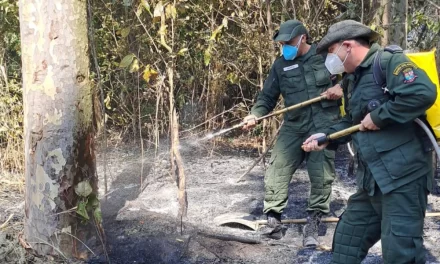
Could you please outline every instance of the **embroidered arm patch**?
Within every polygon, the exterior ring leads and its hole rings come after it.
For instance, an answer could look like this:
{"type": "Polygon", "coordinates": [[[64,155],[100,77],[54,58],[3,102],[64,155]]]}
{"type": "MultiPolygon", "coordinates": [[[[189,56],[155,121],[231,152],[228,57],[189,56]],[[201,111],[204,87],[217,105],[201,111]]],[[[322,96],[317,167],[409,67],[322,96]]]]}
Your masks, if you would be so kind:
{"type": "Polygon", "coordinates": [[[393,74],[397,76],[398,74],[404,70],[404,69],[409,68],[417,69],[418,67],[412,62],[406,62],[402,63],[396,66],[396,67],[393,72],[393,74]]]}
{"type": "Polygon", "coordinates": [[[418,76],[414,73],[413,68],[406,68],[402,70],[402,73],[404,77],[404,83],[412,83],[418,76]]]}

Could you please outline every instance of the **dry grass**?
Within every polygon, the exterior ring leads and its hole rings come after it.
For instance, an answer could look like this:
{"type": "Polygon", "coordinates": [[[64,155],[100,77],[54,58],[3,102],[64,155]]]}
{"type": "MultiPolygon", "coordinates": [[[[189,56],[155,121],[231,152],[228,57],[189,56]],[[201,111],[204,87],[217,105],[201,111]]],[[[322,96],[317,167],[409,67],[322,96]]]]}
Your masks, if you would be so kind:
{"type": "Polygon", "coordinates": [[[13,80],[9,80],[5,77],[0,79],[0,157],[0,179],[4,179],[2,174],[5,172],[18,173],[22,173],[24,169],[24,158],[23,113],[23,106],[21,85],[13,80]]]}
{"type": "Polygon", "coordinates": [[[24,173],[24,147],[23,140],[11,137],[8,137],[6,142],[4,142],[0,148],[0,180],[4,173],[5,172],[9,172],[13,174],[20,173],[24,173]]]}
{"type": "Polygon", "coordinates": [[[25,184],[24,174],[12,173],[2,171],[0,174],[0,192],[7,190],[8,192],[17,193],[21,195],[24,194],[25,184]]]}

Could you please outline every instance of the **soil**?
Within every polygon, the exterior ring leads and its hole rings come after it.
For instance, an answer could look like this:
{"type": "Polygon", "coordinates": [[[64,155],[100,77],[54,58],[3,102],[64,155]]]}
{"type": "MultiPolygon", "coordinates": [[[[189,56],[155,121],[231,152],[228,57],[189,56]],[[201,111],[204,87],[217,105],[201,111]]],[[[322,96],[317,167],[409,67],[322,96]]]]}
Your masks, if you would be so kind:
{"type": "MultiPolygon", "coordinates": [[[[97,162],[100,181],[100,197],[109,258],[111,263],[282,263],[330,263],[331,255],[331,247],[335,223],[320,224],[319,239],[322,246],[318,249],[307,249],[302,247],[302,224],[290,224],[284,237],[279,240],[267,239],[259,233],[241,225],[217,226],[216,218],[225,214],[249,214],[258,218],[262,216],[264,190],[264,166],[259,164],[239,183],[235,182],[253,163],[258,156],[255,149],[249,148],[213,147],[212,143],[202,144],[188,140],[181,144],[180,150],[184,160],[188,206],[187,217],[181,221],[177,218],[179,207],[177,196],[178,187],[176,181],[170,173],[169,152],[165,144],[156,152],[150,149],[142,155],[138,146],[108,148],[106,152],[106,170],[109,192],[104,196],[104,159],[103,150],[98,151],[97,162]],[[236,239],[247,240],[247,243],[237,242],[236,239]],[[141,173],[143,185],[141,189],[141,173]]],[[[10,214],[15,215],[0,232],[0,263],[49,263],[54,260],[34,256],[26,252],[18,241],[18,234],[23,229],[23,193],[1,191],[0,196],[0,225],[6,221],[10,214]]],[[[343,211],[349,196],[356,190],[353,176],[347,173],[349,153],[343,147],[338,151],[336,160],[337,176],[333,189],[330,216],[339,216],[343,211]]],[[[283,214],[283,218],[306,218],[307,198],[310,186],[306,169],[302,166],[295,172],[290,185],[288,206],[283,214]]],[[[427,249],[427,263],[440,263],[440,251],[437,246],[440,242],[440,218],[426,218],[425,225],[424,245],[427,249]]],[[[382,263],[380,241],[369,252],[364,264],[382,263]]],[[[437,193],[429,196],[429,211],[440,211],[440,198],[437,193]]],[[[91,264],[108,263],[105,255],[99,255],[86,262],[91,264]]]]}

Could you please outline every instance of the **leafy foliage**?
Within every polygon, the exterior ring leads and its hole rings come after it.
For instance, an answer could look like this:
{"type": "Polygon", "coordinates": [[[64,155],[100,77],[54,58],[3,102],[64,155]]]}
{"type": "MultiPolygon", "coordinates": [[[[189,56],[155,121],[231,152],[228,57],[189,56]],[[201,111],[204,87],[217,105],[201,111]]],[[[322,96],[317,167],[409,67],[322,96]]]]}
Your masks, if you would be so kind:
{"type": "Polygon", "coordinates": [[[11,0],[1,0],[0,3],[0,171],[10,171],[17,172],[23,170],[23,118],[22,93],[20,85],[21,79],[20,39],[19,34],[18,11],[17,1],[11,0]]]}
{"type": "MultiPolygon", "coordinates": [[[[94,42],[104,94],[105,118],[108,129],[120,131],[124,137],[138,138],[140,131],[149,142],[157,142],[159,137],[168,134],[169,95],[167,70],[175,66],[174,89],[175,106],[180,114],[180,125],[185,129],[205,122],[201,129],[214,129],[231,124],[246,115],[267,74],[274,59],[279,53],[279,47],[273,44],[272,36],[281,21],[295,18],[304,22],[314,41],[318,41],[332,24],[345,18],[361,21],[380,31],[384,29],[380,18],[384,10],[379,0],[366,1],[356,0],[327,1],[313,0],[277,1],[245,0],[181,0],[177,1],[139,0],[109,1],[96,0],[91,2],[93,12],[90,22],[94,29],[94,42]]],[[[17,1],[13,0],[0,0],[0,66],[5,68],[6,78],[0,73],[0,120],[5,121],[0,123],[0,153],[6,153],[5,149],[12,144],[22,153],[22,103],[19,30],[17,1]],[[16,139],[15,143],[9,142],[10,138],[16,139]]],[[[440,28],[439,9],[431,5],[431,1],[409,0],[408,23],[410,49],[428,50],[438,45],[440,28]]],[[[97,70],[92,63],[91,67],[93,79],[98,77],[97,70]]]]}

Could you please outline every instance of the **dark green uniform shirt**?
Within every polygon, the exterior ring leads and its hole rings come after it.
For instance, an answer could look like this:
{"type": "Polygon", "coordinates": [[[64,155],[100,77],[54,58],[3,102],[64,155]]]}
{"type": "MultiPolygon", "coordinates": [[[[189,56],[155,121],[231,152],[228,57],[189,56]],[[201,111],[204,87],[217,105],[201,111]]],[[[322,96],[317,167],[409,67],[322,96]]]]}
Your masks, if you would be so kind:
{"type": "MultiPolygon", "coordinates": [[[[267,114],[272,111],[275,107],[280,95],[284,97],[284,103],[286,107],[317,97],[328,88],[332,86],[330,75],[324,64],[324,57],[316,53],[316,45],[312,44],[310,50],[304,55],[288,61],[281,56],[275,61],[254,106],[251,113],[259,117],[267,114]]],[[[323,101],[295,110],[287,112],[284,117],[285,123],[294,131],[301,133],[309,132],[311,128],[322,129],[331,125],[338,121],[340,116],[339,111],[338,101],[324,100],[323,101]]]]}
{"type": "Polygon", "coordinates": [[[352,138],[359,157],[360,164],[357,176],[358,187],[365,189],[371,196],[374,192],[375,181],[381,190],[385,194],[428,173],[432,166],[429,162],[428,153],[424,151],[420,137],[420,128],[413,120],[424,115],[426,110],[433,104],[436,98],[436,91],[435,86],[424,71],[420,69],[414,64],[402,53],[395,53],[383,52],[381,64],[385,71],[387,89],[383,89],[374,82],[373,71],[374,54],[381,48],[378,44],[374,44],[363,61],[356,69],[354,73],[347,75],[343,86],[344,90],[345,108],[347,114],[341,122],[331,127],[326,133],[332,133],[360,123],[368,112],[368,104],[375,99],[381,105],[370,113],[374,124],[381,130],[360,132],[335,141],[340,144],[346,142],[352,138]]]}

